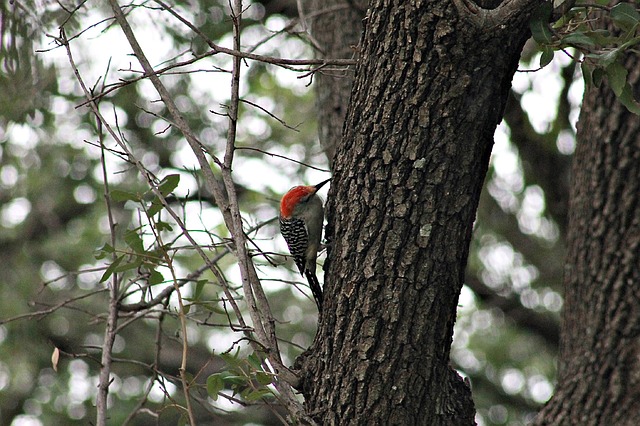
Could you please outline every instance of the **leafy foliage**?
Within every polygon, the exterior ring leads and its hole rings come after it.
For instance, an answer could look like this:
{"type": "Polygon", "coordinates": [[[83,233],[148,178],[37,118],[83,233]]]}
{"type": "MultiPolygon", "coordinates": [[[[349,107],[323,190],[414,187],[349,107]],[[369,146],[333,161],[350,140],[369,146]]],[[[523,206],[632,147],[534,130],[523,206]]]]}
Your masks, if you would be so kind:
{"type": "Polygon", "coordinates": [[[530,23],[532,35],[541,48],[540,67],[547,66],[553,58],[554,52],[572,48],[583,55],[581,63],[585,84],[599,86],[603,77],[607,78],[616,96],[632,112],[640,115],[640,105],[634,97],[633,90],[627,82],[628,71],[622,62],[623,53],[631,49],[640,42],[638,31],[640,23],[640,15],[634,3],[621,2],[608,7],[609,2],[600,0],[590,5],[577,5],[571,9],[558,20],[550,25],[553,9],[552,2],[544,2],[536,11],[530,23]],[[608,29],[594,26],[596,22],[601,22],[606,17],[613,25],[608,29]]]}

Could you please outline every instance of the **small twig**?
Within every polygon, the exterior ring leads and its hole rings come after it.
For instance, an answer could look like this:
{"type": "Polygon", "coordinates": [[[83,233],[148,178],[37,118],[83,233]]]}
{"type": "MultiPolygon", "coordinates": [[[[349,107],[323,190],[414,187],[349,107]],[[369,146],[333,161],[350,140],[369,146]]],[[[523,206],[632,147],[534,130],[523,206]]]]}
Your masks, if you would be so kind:
{"type": "Polygon", "coordinates": [[[293,159],[289,157],[278,154],[272,153],[267,151],[252,147],[247,147],[241,146],[234,149],[239,150],[246,150],[260,152],[260,153],[274,157],[280,158],[299,164],[308,168],[324,172],[330,172],[330,170],[325,169],[321,168],[293,159]]]}
{"type": "Polygon", "coordinates": [[[531,69],[517,69],[516,72],[521,73],[534,73],[539,71],[543,69],[545,67],[537,67],[539,68],[531,69]]]}
{"type": "MultiPolygon", "coordinates": [[[[120,83],[113,83],[109,88],[77,105],[76,108],[86,105],[90,102],[97,100],[120,88],[136,83],[141,80],[148,78],[152,75],[158,76],[163,75],[171,70],[192,64],[204,58],[215,55],[218,52],[210,51],[205,53],[196,55],[193,58],[167,66],[158,70],[154,70],[150,73],[144,72],[141,75],[130,80],[121,80],[120,83]]],[[[128,70],[126,71],[135,72],[132,70],[128,70]]]]}
{"type": "Polygon", "coordinates": [[[310,82],[305,86],[309,87],[312,83],[314,74],[324,68],[328,66],[327,64],[323,64],[302,75],[295,77],[298,79],[303,79],[307,77],[311,77],[310,82]]]}
{"type": "MultiPolygon", "coordinates": [[[[107,401],[108,389],[111,381],[110,376],[110,370],[112,359],[112,354],[113,346],[117,332],[118,312],[118,299],[119,289],[118,274],[113,273],[111,282],[108,314],[104,339],[102,350],[101,365],[99,377],[98,394],[96,401],[97,417],[97,425],[106,425],[107,401]]],[[[112,247],[116,248],[116,223],[113,216],[106,161],[104,146],[104,135],[100,118],[96,116],[99,139],[101,150],[101,166],[103,175],[104,195],[107,211],[110,233],[112,247]]],[[[114,252],[112,255],[112,261],[116,261],[118,255],[114,252]]],[[[61,37],[64,37],[64,30],[61,28],[61,37]]],[[[68,40],[65,40],[65,45],[69,47],[68,40]]],[[[68,52],[71,60],[71,54],[69,50],[68,52]]]]}
{"type": "MultiPolygon", "coordinates": [[[[156,332],[155,342],[156,348],[154,362],[151,367],[152,376],[142,397],[136,406],[123,422],[123,426],[128,425],[133,419],[138,412],[142,412],[144,404],[145,404],[158,376],[158,367],[160,364],[160,354],[162,346],[162,324],[165,317],[165,313],[163,310],[158,318],[158,326],[156,332]]],[[[168,305],[169,301],[168,298],[165,302],[165,310],[168,305]]]]}
{"type": "Polygon", "coordinates": [[[107,291],[106,287],[80,296],[71,298],[63,301],[46,309],[34,312],[19,315],[12,317],[6,319],[0,320],[0,325],[3,325],[12,322],[24,319],[33,319],[42,317],[50,314],[77,301],[87,298],[100,293],[106,292],[107,291]]]}
{"type": "MultiPolygon", "coordinates": [[[[185,308],[180,288],[173,263],[173,258],[166,250],[162,250],[165,262],[170,271],[173,285],[177,296],[178,304],[178,315],[181,329],[182,345],[182,353],[181,364],[179,369],[181,381],[185,398],[185,402],[190,425],[196,425],[193,409],[191,404],[190,389],[190,382],[187,377],[187,373],[188,345],[188,340],[186,318],[185,308]]],[[[157,246],[161,248],[165,247],[161,235],[157,230],[157,225],[153,224],[151,228],[157,242],[157,246]]],[[[149,221],[153,220],[153,217],[146,211],[149,221]]]]}
{"type": "Polygon", "coordinates": [[[46,281],[42,282],[42,286],[37,294],[42,293],[49,285],[71,276],[78,276],[82,274],[103,271],[107,268],[104,266],[101,267],[88,268],[75,271],[67,272],[46,281]]]}
{"type": "Polygon", "coordinates": [[[181,16],[170,6],[160,0],[153,0],[204,40],[215,53],[223,53],[240,58],[254,60],[279,66],[296,71],[298,71],[287,66],[327,65],[346,66],[356,65],[357,61],[353,59],[290,59],[273,57],[264,55],[260,55],[241,51],[239,46],[233,49],[226,48],[216,44],[199,29],[186,19],[181,16]]]}
{"type": "Polygon", "coordinates": [[[289,125],[283,120],[279,118],[269,111],[267,110],[263,107],[251,101],[244,99],[239,99],[239,101],[250,105],[262,111],[266,114],[274,119],[287,128],[288,128],[294,131],[298,132],[300,131],[296,128],[300,125],[293,127],[289,125]]]}

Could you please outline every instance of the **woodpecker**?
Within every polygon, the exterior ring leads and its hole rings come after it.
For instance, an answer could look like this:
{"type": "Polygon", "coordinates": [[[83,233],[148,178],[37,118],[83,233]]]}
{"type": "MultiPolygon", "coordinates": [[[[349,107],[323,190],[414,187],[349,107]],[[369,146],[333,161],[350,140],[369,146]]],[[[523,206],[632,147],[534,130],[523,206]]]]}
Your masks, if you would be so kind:
{"type": "Polygon", "coordinates": [[[331,179],[327,179],[314,186],[296,186],[290,189],[281,199],[279,220],[281,233],[287,243],[290,252],[301,274],[306,276],[319,311],[322,312],[322,303],[323,297],[321,288],[315,272],[317,253],[320,247],[324,215],[323,202],[317,194],[318,190],[331,179]]]}

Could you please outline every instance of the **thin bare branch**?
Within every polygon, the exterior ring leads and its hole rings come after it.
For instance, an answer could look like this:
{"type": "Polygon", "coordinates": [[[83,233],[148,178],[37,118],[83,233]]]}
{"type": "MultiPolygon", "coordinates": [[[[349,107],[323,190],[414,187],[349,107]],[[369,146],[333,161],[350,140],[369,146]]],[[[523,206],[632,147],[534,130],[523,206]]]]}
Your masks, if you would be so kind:
{"type": "Polygon", "coordinates": [[[318,167],[293,159],[289,157],[278,154],[272,153],[267,151],[252,147],[245,147],[241,146],[236,148],[236,150],[244,150],[260,152],[260,153],[274,157],[280,158],[299,164],[308,168],[324,172],[330,172],[330,170],[318,167]]]}
{"type": "MultiPolygon", "coordinates": [[[[111,370],[113,344],[117,333],[118,313],[119,282],[117,273],[113,273],[111,279],[111,284],[109,288],[109,306],[104,338],[101,355],[101,363],[98,388],[98,395],[96,400],[97,422],[98,426],[106,425],[107,405],[108,390],[111,380],[110,376],[111,370]]],[[[113,215],[107,168],[105,156],[103,127],[100,118],[96,116],[99,141],[101,148],[101,165],[103,177],[104,195],[109,225],[111,242],[112,247],[116,248],[116,224],[113,215]]],[[[117,255],[114,251],[112,255],[112,261],[116,261],[117,255]]],[[[64,29],[61,29],[61,38],[65,38],[64,29]]],[[[65,39],[65,44],[67,47],[69,42],[65,39]]],[[[70,61],[72,58],[69,50],[70,61]]]]}
{"type": "Polygon", "coordinates": [[[263,107],[258,104],[255,103],[246,99],[241,99],[238,101],[245,103],[254,107],[258,109],[277,121],[288,129],[298,132],[300,131],[296,128],[300,125],[297,125],[295,128],[289,125],[283,120],[279,118],[274,114],[267,110],[263,107]]]}
{"type": "Polygon", "coordinates": [[[288,66],[332,65],[337,66],[350,66],[354,65],[358,62],[353,59],[287,59],[255,54],[241,51],[239,46],[234,46],[234,49],[226,48],[215,43],[207,36],[190,22],[179,14],[170,6],[160,0],[153,0],[163,7],[166,11],[170,13],[204,40],[215,53],[223,53],[240,58],[253,60],[280,66],[296,71],[298,70],[287,67],[288,66]]]}
{"type": "MultiPolygon", "coordinates": [[[[191,402],[189,381],[187,377],[187,373],[188,343],[188,338],[186,320],[186,314],[180,287],[173,264],[173,257],[165,250],[161,249],[165,259],[165,262],[170,271],[172,280],[173,286],[177,295],[178,303],[178,314],[181,328],[182,352],[182,356],[180,368],[180,378],[185,398],[186,408],[189,419],[190,425],[196,424],[191,402]]],[[[159,248],[165,247],[161,235],[157,230],[157,226],[151,226],[152,231],[157,242],[159,248]]],[[[153,217],[145,211],[150,221],[153,217]]]]}
{"type": "Polygon", "coordinates": [[[34,312],[30,312],[25,314],[21,314],[16,316],[1,320],[0,321],[0,325],[3,325],[12,322],[25,319],[36,319],[50,314],[77,301],[108,291],[105,287],[104,289],[95,290],[86,294],[79,296],[67,299],[48,308],[34,312]]]}

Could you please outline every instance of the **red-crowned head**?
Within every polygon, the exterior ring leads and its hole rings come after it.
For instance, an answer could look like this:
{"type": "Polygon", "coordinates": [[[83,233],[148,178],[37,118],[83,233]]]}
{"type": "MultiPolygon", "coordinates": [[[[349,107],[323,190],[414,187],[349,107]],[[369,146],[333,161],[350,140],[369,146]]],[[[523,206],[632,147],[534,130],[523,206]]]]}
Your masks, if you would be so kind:
{"type": "Polygon", "coordinates": [[[323,185],[327,183],[330,179],[327,179],[314,186],[296,186],[292,188],[282,197],[280,205],[280,216],[284,218],[290,218],[292,215],[295,208],[301,201],[305,201],[316,193],[323,185]]]}

